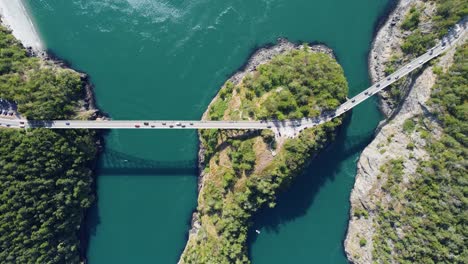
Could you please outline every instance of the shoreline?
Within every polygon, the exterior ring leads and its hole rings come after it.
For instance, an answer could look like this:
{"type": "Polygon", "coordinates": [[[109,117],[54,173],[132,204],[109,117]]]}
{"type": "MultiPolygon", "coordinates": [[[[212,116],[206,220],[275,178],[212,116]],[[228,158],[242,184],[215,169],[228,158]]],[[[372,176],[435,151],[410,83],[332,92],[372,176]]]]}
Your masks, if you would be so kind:
{"type": "MultiPolygon", "coordinates": [[[[343,243],[347,260],[351,263],[369,263],[373,262],[374,243],[373,239],[377,230],[374,225],[378,210],[377,204],[383,201],[387,202],[392,198],[381,198],[384,194],[381,190],[384,183],[387,179],[382,174],[380,169],[393,158],[400,157],[405,157],[404,170],[404,175],[414,175],[417,165],[417,160],[424,160],[429,156],[418,138],[409,138],[402,129],[406,120],[422,115],[430,119],[427,110],[431,108],[427,103],[433,86],[437,78],[432,65],[423,68],[419,71],[408,76],[408,80],[400,86],[403,94],[399,102],[393,103],[388,100],[387,91],[379,95],[379,107],[385,117],[376,128],[374,138],[363,150],[358,159],[355,181],[349,198],[350,208],[348,214],[348,225],[343,243]],[[410,150],[406,147],[411,143],[415,144],[414,150],[410,150]],[[389,138],[393,138],[390,143],[389,138]]],[[[417,0],[398,0],[393,11],[389,13],[385,23],[378,30],[374,37],[368,59],[369,75],[373,81],[384,77],[385,64],[395,52],[399,52],[401,43],[407,33],[400,29],[400,25],[403,21],[407,13],[414,4],[422,4],[417,0]]],[[[435,61],[433,65],[446,69],[453,58],[454,49],[449,49],[435,61]]],[[[403,181],[409,181],[409,176],[403,176],[403,181]]],[[[463,20],[456,23],[462,24],[463,20]]],[[[460,41],[457,46],[464,42],[460,41]]]]}
{"type": "MultiPolygon", "coordinates": [[[[285,38],[278,38],[276,43],[269,43],[261,47],[257,47],[253,49],[245,63],[228,78],[218,90],[206,108],[207,109],[203,114],[201,120],[206,120],[211,106],[219,96],[219,90],[229,81],[237,85],[243,80],[246,75],[256,70],[258,66],[269,62],[273,57],[289,51],[301,49],[304,45],[291,42],[285,38]]],[[[197,206],[198,204],[198,197],[203,186],[205,176],[205,165],[204,154],[205,150],[203,146],[200,133],[198,133],[199,148],[198,155],[198,163],[197,163],[199,174],[197,180],[197,206]]],[[[183,254],[186,250],[192,237],[196,235],[201,227],[199,216],[197,208],[194,209],[190,221],[190,228],[189,228],[185,246],[182,250],[178,263],[181,263],[183,254]]],[[[311,52],[323,53],[328,55],[332,58],[337,59],[332,49],[323,44],[317,43],[307,43],[311,52]]]]}
{"type": "Polygon", "coordinates": [[[7,28],[12,31],[13,36],[21,42],[24,47],[28,50],[30,54],[33,54],[39,57],[42,57],[46,55],[44,45],[34,24],[31,19],[27,10],[22,0],[10,0],[6,1],[0,1],[0,11],[1,23],[7,28]]]}
{"type": "MultiPolygon", "coordinates": [[[[343,242],[344,253],[349,263],[364,263],[371,262],[372,258],[372,250],[363,250],[363,247],[356,247],[357,234],[362,234],[366,239],[367,243],[366,247],[372,249],[372,241],[371,237],[374,232],[371,220],[365,219],[361,219],[363,227],[358,226],[355,215],[354,217],[356,204],[360,204],[364,208],[368,210],[370,209],[364,193],[370,177],[371,171],[378,169],[371,166],[371,156],[368,152],[370,147],[376,144],[377,138],[381,135],[381,131],[385,126],[393,113],[397,112],[385,99],[385,95],[378,93],[378,109],[384,115],[384,119],[379,123],[375,130],[373,140],[362,151],[357,162],[357,170],[353,186],[351,190],[349,199],[350,207],[348,214],[348,222],[343,242]]],[[[411,6],[412,0],[396,0],[389,8],[389,9],[380,20],[381,21],[376,28],[368,55],[368,70],[371,83],[373,83],[384,75],[385,63],[391,56],[393,46],[399,44],[401,33],[397,25],[402,19],[411,6]]]]}

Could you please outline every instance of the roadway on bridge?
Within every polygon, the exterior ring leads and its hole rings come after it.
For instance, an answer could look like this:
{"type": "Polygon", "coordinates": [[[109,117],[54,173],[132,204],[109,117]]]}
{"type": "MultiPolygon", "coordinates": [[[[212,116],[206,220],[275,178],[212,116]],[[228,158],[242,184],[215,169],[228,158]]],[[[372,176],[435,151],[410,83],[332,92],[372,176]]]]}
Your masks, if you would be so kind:
{"type": "Polygon", "coordinates": [[[248,121],[225,121],[175,120],[93,120],[86,121],[72,120],[31,121],[25,120],[0,118],[0,125],[5,127],[16,128],[38,128],[40,127],[54,129],[271,129],[287,135],[295,135],[297,131],[307,128],[313,127],[328,121],[345,113],[369,98],[410,73],[453,46],[458,40],[463,38],[466,31],[463,27],[459,32],[444,38],[442,42],[430,49],[425,53],[386,77],[342,104],[338,107],[334,113],[325,115],[315,118],[306,118],[294,120],[286,120],[282,121],[276,120],[248,121]]]}

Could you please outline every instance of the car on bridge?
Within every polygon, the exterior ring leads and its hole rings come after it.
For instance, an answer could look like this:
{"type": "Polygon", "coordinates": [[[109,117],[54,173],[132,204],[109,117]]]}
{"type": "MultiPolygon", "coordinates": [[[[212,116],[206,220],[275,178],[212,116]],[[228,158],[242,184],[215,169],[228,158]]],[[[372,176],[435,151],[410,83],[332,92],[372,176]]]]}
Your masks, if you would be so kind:
{"type": "Polygon", "coordinates": [[[139,124],[135,124],[135,128],[140,128],[140,125],[139,124]]]}

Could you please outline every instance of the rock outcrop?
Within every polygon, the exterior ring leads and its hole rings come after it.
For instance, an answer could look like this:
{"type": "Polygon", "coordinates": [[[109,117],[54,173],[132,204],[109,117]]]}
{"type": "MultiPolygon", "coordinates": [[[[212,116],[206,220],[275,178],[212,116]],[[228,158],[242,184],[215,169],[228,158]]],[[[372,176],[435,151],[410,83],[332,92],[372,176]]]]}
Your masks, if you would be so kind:
{"type": "MultiPolygon", "coordinates": [[[[440,127],[428,111],[430,107],[427,102],[431,94],[431,89],[437,78],[433,71],[435,65],[445,70],[452,64],[455,48],[452,48],[436,60],[434,65],[424,67],[421,71],[411,76],[402,88],[407,90],[404,100],[398,105],[388,104],[387,95],[382,96],[382,110],[386,115],[391,117],[382,123],[374,139],[363,151],[358,162],[355,184],[350,197],[351,209],[348,230],[344,245],[348,260],[353,263],[374,263],[372,255],[373,249],[373,238],[375,234],[377,209],[379,204],[384,206],[392,199],[381,190],[386,181],[385,174],[381,173],[381,167],[393,159],[403,158],[404,162],[403,182],[407,182],[418,166],[419,161],[429,158],[424,146],[425,142],[419,133],[405,133],[403,127],[405,121],[416,116],[423,116],[426,121],[431,123],[432,132],[436,137],[442,133],[440,127]],[[411,144],[411,150],[407,147],[411,144]]],[[[402,40],[403,32],[398,29],[406,12],[415,4],[425,5],[422,1],[401,0],[387,21],[377,33],[369,59],[369,68],[372,80],[375,81],[383,77],[385,66],[394,52],[399,52],[402,40]]],[[[433,13],[434,7],[428,2],[425,7],[427,13],[433,13]]],[[[457,44],[459,45],[466,42],[466,33],[457,44]]]]}

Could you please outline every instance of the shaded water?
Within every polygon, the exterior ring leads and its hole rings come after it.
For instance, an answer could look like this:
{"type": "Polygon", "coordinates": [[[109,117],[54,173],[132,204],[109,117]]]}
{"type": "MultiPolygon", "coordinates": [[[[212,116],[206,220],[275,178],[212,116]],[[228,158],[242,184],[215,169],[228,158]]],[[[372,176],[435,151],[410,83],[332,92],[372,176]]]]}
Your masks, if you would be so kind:
{"type": "MultiPolygon", "coordinates": [[[[350,84],[350,96],[357,93],[368,86],[367,57],[375,24],[391,0],[260,0],[256,1],[184,0],[161,1],[153,0],[26,0],[46,46],[59,57],[71,62],[72,66],[89,74],[94,85],[99,107],[116,119],[198,119],[220,86],[233,72],[244,64],[253,50],[282,37],[298,42],[322,42],[334,49],[350,84]]],[[[106,136],[106,147],[97,178],[98,201],[88,220],[89,242],[88,257],[90,263],[176,263],[185,244],[191,214],[196,206],[196,186],[197,174],[194,162],[197,154],[197,140],[195,131],[136,131],[114,130],[106,136]]],[[[369,140],[380,118],[375,101],[370,101],[353,110],[337,141],[326,152],[313,162],[309,169],[293,183],[290,190],[280,195],[277,209],[262,211],[256,218],[255,227],[263,231],[259,236],[253,234],[250,248],[253,263],[291,263],[296,262],[345,263],[342,246],[349,208],[348,199],[354,179],[357,157],[369,140]]]]}

